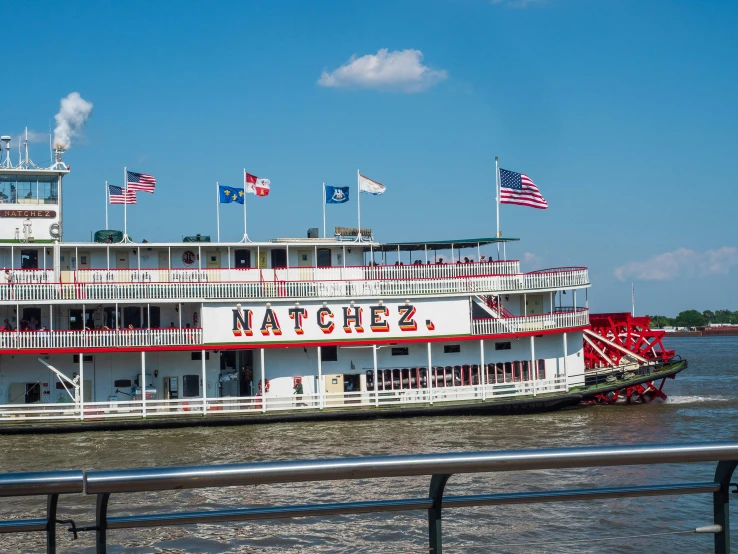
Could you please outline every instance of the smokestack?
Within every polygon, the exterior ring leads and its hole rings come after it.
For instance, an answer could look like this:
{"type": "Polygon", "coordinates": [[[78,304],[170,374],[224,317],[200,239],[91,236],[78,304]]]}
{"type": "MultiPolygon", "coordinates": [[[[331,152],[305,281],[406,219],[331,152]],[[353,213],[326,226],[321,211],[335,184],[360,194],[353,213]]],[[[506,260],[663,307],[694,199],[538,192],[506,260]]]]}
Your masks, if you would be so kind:
{"type": "Polygon", "coordinates": [[[61,100],[59,113],[55,115],[56,125],[54,132],[54,146],[56,150],[67,150],[71,145],[72,138],[79,136],[87,120],[91,114],[93,108],[93,104],[83,99],[78,92],[73,92],[61,100]]]}

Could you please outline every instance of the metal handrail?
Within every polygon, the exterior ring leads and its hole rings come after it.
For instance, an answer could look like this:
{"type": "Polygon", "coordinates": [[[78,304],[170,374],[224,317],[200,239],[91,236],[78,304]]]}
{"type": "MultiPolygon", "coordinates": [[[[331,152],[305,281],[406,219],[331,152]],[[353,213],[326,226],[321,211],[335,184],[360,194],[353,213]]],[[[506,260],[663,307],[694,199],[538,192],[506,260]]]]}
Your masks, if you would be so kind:
{"type": "Polygon", "coordinates": [[[688,463],[709,461],[738,460],[738,442],[724,443],[700,443],[692,445],[661,445],[563,448],[529,450],[434,454],[269,462],[204,466],[135,469],[87,472],[87,494],[137,492],[177,489],[337,480],[383,478],[428,475],[591,467],[664,463],[688,463]]]}
{"type": "Polygon", "coordinates": [[[713,494],[713,525],[698,527],[693,531],[714,534],[714,552],[726,554],[730,551],[729,512],[730,481],[738,462],[738,441],[735,442],[593,447],[369,457],[163,468],[148,468],[87,472],[84,479],[86,493],[97,495],[95,526],[77,528],[73,531],[95,531],[97,552],[104,553],[107,548],[107,530],[284,518],[420,510],[428,510],[429,551],[435,554],[442,553],[441,521],[444,509],[462,507],[672,495],[713,494]],[[108,517],[108,506],[110,494],[215,487],[339,480],[360,480],[431,475],[428,497],[367,501],[184,512],[141,514],[130,516],[108,517]],[[458,473],[499,472],[653,464],[709,462],[718,461],[713,481],[654,485],[455,496],[443,496],[448,478],[458,473]]]}
{"type": "Polygon", "coordinates": [[[42,531],[46,533],[47,553],[54,553],[56,549],[56,523],[66,523],[57,519],[57,510],[59,494],[83,493],[84,489],[84,472],[80,470],[62,471],[0,474],[0,497],[35,496],[47,496],[46,517],[32,519],[0,520],[0,533],[38,532],[42,531]]]}

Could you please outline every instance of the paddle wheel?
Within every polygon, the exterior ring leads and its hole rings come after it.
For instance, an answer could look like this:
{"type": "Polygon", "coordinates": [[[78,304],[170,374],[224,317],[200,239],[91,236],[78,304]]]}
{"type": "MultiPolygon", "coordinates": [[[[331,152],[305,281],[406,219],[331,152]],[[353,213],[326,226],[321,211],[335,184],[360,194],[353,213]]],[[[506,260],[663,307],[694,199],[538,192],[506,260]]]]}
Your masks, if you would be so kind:
{"type": "MultiPolygon", "coordinates": [[[[650,318],[646,316],[635,317],[628,313],[590,314],[590,329],[584,329],[584,355],[585,371],[604,376],[605,380],[611,379],[608,374],[620,373],[627,380],[629,376],[637,376],[643,368],[668,363],[674,358],[675,351],[666,349],[663,344],[664,330],[650,330],[650,318]]],[[[597,403],[612,404],[621,401],[628,403],[647,403],[657,399],[666,400],[666,395],[663,390],[666,377],[657,385],[652,380],[620,388],[596,395],[592,400],[597,403]]]]}

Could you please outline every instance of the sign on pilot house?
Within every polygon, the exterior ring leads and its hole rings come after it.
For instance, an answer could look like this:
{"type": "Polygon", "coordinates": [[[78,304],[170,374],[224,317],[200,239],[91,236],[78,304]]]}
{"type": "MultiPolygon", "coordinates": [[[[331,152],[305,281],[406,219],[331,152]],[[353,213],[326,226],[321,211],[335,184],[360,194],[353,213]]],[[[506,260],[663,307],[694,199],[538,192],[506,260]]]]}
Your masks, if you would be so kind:
{"type": "Polygon", "coordinates": [[[251,344],[268,342],[337,341],[359,341],[467,335],[471,332],[468,298],[442,301],[431,301],[421,300],[404,302],[354,301],[340,301],[320,303],[249,303],[212,305],[203,307],[203,336],[205,344],[251,344]]]}

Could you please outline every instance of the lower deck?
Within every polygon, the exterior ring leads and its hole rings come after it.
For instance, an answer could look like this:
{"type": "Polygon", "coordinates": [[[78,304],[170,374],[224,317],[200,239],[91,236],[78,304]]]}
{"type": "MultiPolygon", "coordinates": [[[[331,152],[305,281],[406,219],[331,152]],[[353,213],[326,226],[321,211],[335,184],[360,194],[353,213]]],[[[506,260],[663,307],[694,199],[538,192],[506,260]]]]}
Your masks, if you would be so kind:
{"type": "Polygon", "coordinates": [[[53,421],[155,417],[188,413],[210,414],[227,413],[234,414],[372,407],[468,402],[521,398],[564,392],[584,384],[581,330],[574,332],[496,340],[447,341],[364,346],[336,345],[230,350],[208,350],[165,352],[95,352],[90,354],[0,355],[0,422],[53,421]]]}

